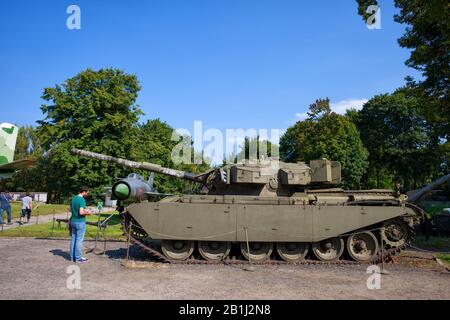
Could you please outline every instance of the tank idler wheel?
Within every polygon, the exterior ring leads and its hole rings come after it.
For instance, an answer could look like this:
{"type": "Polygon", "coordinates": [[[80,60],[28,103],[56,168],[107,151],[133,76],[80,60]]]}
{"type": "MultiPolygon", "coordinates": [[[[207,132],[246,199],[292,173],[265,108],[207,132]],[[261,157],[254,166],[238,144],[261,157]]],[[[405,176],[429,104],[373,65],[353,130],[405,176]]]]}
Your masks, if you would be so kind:
{"type": "MultiPolygon", "coordinates": [[[[273,249],[273,244],[269,242],[249,242],[250,252],[250,257],[253,262],[261,262],[265,261],[269,259],[272,253],[273,249]]],[[[247,243],[245,242],[241,242],[240,244],[240,248],[242,253],[245,258],[245,259],[249,260],[249,256],[247,248],[247,243]]]]}
{"type": "Polygon", "coordinates": [[[315,256],[320,260],[326,262],[331,262],[339,260],[343,253],[344,249],[344,240],[340,237],[335,237],[318,242],[312,243],[312,250],[315,256]]]}
{"type": "Polygon", "coordinates": [[[231,248],[231,242],[207,241],[200,241],[198,244],[198,249],[201,255],[205,260],[212,261],[220,261],[225,260],[228,256],[230,252],[231,248]]]}
{"type": "Polygon", "coordinates": [[[369,231],[365,231],[360,233],[354,234],[348,237],[347,242],[347,250],[351,258],[358,262],[365,262],[369,261],[377,255],[379,247],[377,239],[373,233],[369,231]]]}
{"type": "Polygon", "coordinates": [[[298,262],[304,260],[308,252],[309,247],[309,243],[295,242],[277,242],[276,245],[276,249],[278,253],[282,259],[288,262],[298,262]]]}
{"type": "Polygon", "coordinates": [[[195,246],[195,242],[186,240],[162,240],[161,247],[164,254],[168,259],[175,260],[183,261],[188,259],[192,254],[194,250],[195,246]]]}

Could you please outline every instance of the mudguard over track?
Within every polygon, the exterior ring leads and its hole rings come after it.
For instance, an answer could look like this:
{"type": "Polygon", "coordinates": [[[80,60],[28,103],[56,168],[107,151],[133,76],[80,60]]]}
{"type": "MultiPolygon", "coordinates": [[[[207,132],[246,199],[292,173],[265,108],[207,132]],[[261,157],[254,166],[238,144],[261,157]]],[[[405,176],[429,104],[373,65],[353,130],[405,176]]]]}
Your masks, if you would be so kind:
{"type": "Polygon", "coordinates": [[[134,203],[127,208],[128,212],[152,239],[164,240],[175,239],[203,241],[222,241],[241,242],[246,241],[245,227],[247,229],[249,241],[289,242],[315,242],[349,233],[359,229],[366,228],[397,217],[412,217],[416,215],[413,209],[405,206],[344,205],[316,205],[278,204],[259,204],[194,202],[189,203],[181,202],[153,202],[134,203]]]}

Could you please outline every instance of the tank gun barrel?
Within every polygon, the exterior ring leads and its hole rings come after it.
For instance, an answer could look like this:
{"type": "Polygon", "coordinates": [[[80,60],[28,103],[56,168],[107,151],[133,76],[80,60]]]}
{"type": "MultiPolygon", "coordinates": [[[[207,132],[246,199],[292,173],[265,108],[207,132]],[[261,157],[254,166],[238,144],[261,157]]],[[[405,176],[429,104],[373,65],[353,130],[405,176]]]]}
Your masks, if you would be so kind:
{"type": "Polygon", "coordinates": [[[168,176],[195,182],[202,183],[203,180],[192,173],[187,172],[163,167],[159,165],[151,163],[145,162],[137,162],[125,159],[119,158],[114,157],[93,152],[72,148],[71,150],[71,154],[83,157],[103,161],[110,163],[115,163],[129,168],[141,170],[158,173],[168,176]]]}

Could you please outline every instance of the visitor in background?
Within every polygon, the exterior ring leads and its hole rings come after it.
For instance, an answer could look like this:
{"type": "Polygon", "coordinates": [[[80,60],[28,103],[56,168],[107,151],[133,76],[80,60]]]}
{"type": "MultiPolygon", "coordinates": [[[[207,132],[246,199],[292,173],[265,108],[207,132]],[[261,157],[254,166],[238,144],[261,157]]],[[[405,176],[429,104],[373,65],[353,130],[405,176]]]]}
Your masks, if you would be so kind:
{"type": "Polygon", "coordinates": [[[25,223],[29,223],[30,221],[32,210],[32,203],[33,199],[30,197],[30,193],[28,192],[27,192],[25,197],[22,198],[22,212],[20,220],[21,225],[23,222],[24,217],[27,216],[27,222],[25,223]]]}
{"type": "Polygon", "coordinates": [[[6,210],[7,213],[7,217],[8,225],[12,225],[11,218],[11,207],[10,203],[12,199],[12,197],[8,191],[7,191],[0,193],[0,201],[1,211],[0,220],[0,224],[4,224],[3,221],[3,215],[6,210]]]}

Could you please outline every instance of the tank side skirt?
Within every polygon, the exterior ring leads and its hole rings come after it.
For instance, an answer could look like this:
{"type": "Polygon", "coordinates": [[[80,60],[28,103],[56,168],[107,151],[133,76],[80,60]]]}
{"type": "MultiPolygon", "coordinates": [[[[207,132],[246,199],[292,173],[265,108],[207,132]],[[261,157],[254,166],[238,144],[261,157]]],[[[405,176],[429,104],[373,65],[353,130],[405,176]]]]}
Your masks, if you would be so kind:
{"type": "Polygon", "coordinates": [[[400,206],[364,206],[356,205],[352,206],[334,205],[321,206],[317,205],[257,205],[167,202],[169,203],[136,203],[128,207],[128,211],[146,232],[155,240],[174,239],[205,241],[225,241],[238,242],[245,241],[245,227],[248,227],[249,241],[294,242],[314,242],[341,235],[400,216],[414,213],[411,209],[400,206]]]}

